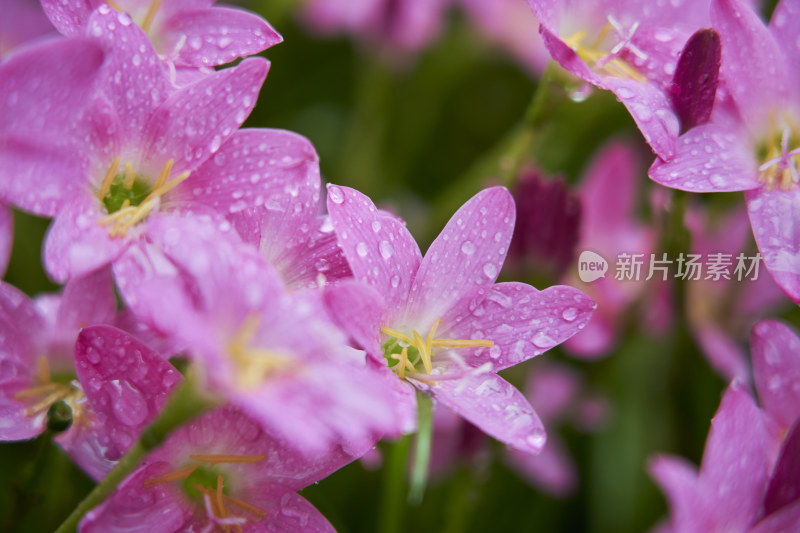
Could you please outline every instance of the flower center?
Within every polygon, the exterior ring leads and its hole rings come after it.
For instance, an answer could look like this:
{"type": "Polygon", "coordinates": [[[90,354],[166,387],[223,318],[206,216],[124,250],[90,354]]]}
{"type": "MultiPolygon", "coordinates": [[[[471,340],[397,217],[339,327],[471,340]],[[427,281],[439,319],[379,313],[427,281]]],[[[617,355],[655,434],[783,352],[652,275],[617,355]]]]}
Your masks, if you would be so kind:
{"type": "Polygon", "coordinates": [[[441,322],[441,318],[436,320],[427,335],[424,339],[416,330],[412,330],[411,337],[397,330],[381,327],[381,331],[389,337],[383,347],[385,357],[394,373],[398,375],[401,379],[405,379],[407,370],[409,377],[423,377],[432,373],[432,360],[435,348],[461,348],[484,347],[491,348],[495,343],[490,340],[470,339],[458,340],[435,338],[436,331],[441,322]],[[424,373],[418,371],[421,363],[424,373]]]}
{"type": "Polygon", "coordinates": [[[769,191],[779,187],[783,190],[790,190],[800,179],[800,175],[797,170],[800,163],[800,135],[795,127],[791,125],[784,127],[778,141],[774,120],[771,119],[769,131],[766,142],[760,151],[764,156],[760,159],[764,162],[759,166],[759,180],[764,183],[769,191]]]}
{"type": "Polygon", "coordinates": [[[19,391],[14,395],[14,399],[29,404],[25,409],[24,413],[27,418],[36,417],[47,411],[53,404],[62,401],[68,404],[72,410],[72,416],[73,422],[79,419],[82,412],[82,405],[85,397],[81,389],[75,385],[56,382],[52,380],[47,357],[41,356],[37,363],[37,384],[33,386],[19,391]]]}
{"type": "Polygon", "coordinates": [[[173,159],[168,160],[162,169],[154,186],[151,188],[148,180],[141,175],[137,175],[131,163],[126,163],[119,173],[120,158],[116,157],[112,162],[105,175],[97,194],[98,199],[102,202],[106,209],[108,216],[98,220],[98,224],[106,226],[111,237],[125,236],[127,231],[149,215],[158,205],[162,196],[186,179],[191,174],[188,170],[169,180],[173,159]]]}
{"type": "Polygon", "coordinates": [[[243,322],[239,329],[228,344],[227,351],[230,359],[234,364],[236,371],[236,382],[242,388],[248,390],[255,389],[269,377],[290,365],[290,357],[284,354],[267,348],[253,347],[251,343],[258,330],[260,319],[257,315],[249,315],[243,322]]]}
{"type": "MultiPolygon", "coordinates": [[[[128,13],[131,17],[142,29],[145,33],[149,34],[152,24],[161,6],[162,0],[151,0],[151,1],[143,15],[140,9],[137,13],[128,13]]],[[[119,12],[126,12],[113,0],[107,0],[108,5],[115,10],[119,12]]]]}
{"type": "Polygon", "coordinates": [[[643,61],[647,59],[647,54],[635,45],[632,41],[634,35],[639,26],[639,21],[635,22],[627,30],[610,14],[607,19],[609,23],[602,27],[597,37],[590,43],[583,42],[587,39],[587,33],[583,30],[578,31],[564,40],[590,68],[613,76],[632,79],[644,83],[646,79],[622,54],[626,51],[643,61]],[[613,29],[616,39],[610,35],[613,29]]]}
{"type": "Polygon", "coordinates": [[[241,533],[248,520],[247,516],[237,516],[232,514],[229,506],[234,506],[258,517],[254,522],[266,517],[266,512],[257,507],[227,495],[228,489],[224,482],[224,477],[217,469],[217,465],[224,464],[247,463],[258,463],[267,457],[263,454],[254,456],[244,455],[218,454],[198,454],[188,456],[194,463],[173,472],[144,481],[143,487],[183,480],[184,491],[193,501],[202,501],[212,527],[218,526],[225,533],[235,532],[241,533]]]}

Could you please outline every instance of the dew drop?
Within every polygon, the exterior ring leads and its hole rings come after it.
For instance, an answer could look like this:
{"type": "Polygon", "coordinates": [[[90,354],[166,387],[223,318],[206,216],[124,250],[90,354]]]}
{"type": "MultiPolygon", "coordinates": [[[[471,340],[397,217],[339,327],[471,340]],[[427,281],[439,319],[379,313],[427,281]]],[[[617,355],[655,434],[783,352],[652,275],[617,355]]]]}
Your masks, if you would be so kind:
{"type": "Polygon", "coordinates": [[[388,241],[384,240],[379,243],[379,250],[381,255],[384,260],[388,260],[392,257],[394,253],[394,249],[392,245],[388,241]]]}
{"type": "Polygon", "coordinates": [[[132,427],[137,426],[143,423],[147,417],[148,413],[147,405],[140,391],[135,388],[127,381],[114,380],[109,382],[106,388],[110,399],[115,417],[124,424],[132,427]]]}
{"type": "Polygon", "coordinates": [[[557,343],[554,339],[548,335],[543,331],[539,331],[532,339],[533,344],[540,348],[545,348],[545,349],[553,347],[557,343]]]}
{"type": "Polygon", "coordinates": [[[399,275],[395,275],[391,277],[390,281],[391,285],[393,288],[397,288],[399,286],[400,282],[400,277],[399,275]]]}
{"type": "Polygon", "coordinates": [[[573,321],[577,318],[578,312],[577,308],[569,307],[562,312],[562,316],[565,321],[571,322],[573,321]]]}
{"type": "Polygon", "coordinates": [[[380,222],[376,220],[377,221],[373,221],[371,225],[372,228],[375,233],[379,232],[381,228],[381,224],[380,222]]]}
{"type": "Polygon", "coordinates": [[[483,267],[483,272],[485,276],[491,279],[494,279],[497,275],[497,267],[492,263],[486,263],[483,267]]]}
{"type": "Polygon", "coordinates": [[[342,189],[336,186],[331,186],[328,190],[329,196],[332,202],[338,204],[342,204],[344,200],[344,195],[342,189]]]}
{"type": "Polygon", "coordinates": [[[544,445],[546,441],[546,434],[540,429],[536,429],[526,438],[526,442],[532,447],[537,449],[541,449],[544,445]]]}
{"type": "Polygon", "coordinates": [[[476,248],[473,242],[467,240],[463,242],[461,246],[461,250],[464,254],[468,255],[472,255],[475,251],[476,248]]]}
{"type": "Polygon", "coordinates": [[[366,257],[368,251],[366,243],[362,242],[359,242],[356,247],[356,251],[360,258],[361,257],[366,257]]]}

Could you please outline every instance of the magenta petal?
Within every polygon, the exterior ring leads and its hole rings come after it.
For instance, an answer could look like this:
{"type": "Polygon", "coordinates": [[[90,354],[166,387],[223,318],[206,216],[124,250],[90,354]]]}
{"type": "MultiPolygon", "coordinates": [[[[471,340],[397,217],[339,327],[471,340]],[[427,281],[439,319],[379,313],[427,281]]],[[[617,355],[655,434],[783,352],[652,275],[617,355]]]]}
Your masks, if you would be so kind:
{"type": "Polygon", "coordinates": [[[512,237],[515,219],[515,207],[512,195],[504,187],[494,187],[481,191],[469,200],[456,212],[425,254],[409,292],[408,316],[418,318],[419,323],[431,323],[451,310],[464,306],[475,290],[483,290],[493,285],[501,269],[512,237]]]}
{"type": "Polygon", "coordinates": [[[353,189],[329,184],[327,202],[329,214],[343,251],[355,278],[370,285],[382,295],[390,308],[396,308],[404,304],[413,280],[421,261],[421,254],[415,241],[403,223],[393,217],[379,211],[368,197],[353,189]]]}
{"type": "Polygon", "coordinates": [[[558,437],[551,434],[540,454],[536,455],[513,449],[508,450],[508,458],[511,468],[533,485],[548,493],[561,498],[566,497],[573,493],[577,487],[578,482],[576,469],[572,460],[558,437]]]}
{"type": "Polygon", "coordinates": [[[719,70],[721,62],[721,47],[719,35],[712,29],[706,28],[697,31],[687,42],[682,51],[668,92],[674,109],[680,120],[682,132],[685,132],[693,127],[707,122],[710,118],[719,81],[719,70]]]}
{"type": "Polygon", "coordinates": [[[108,441],[105,445],[104,455],[107,459],[119,460],[138,439],[143,429],[153,421],[165,403],[170,392],[181,378],[177,370],[161,356],[128,334],[111,326],[92,326],[81,330],[75,346],[75,367],[89,404],[102,422],[102,430],[108,441]]]}
{"type": "Polygon", "coordinates": [[[336,533],[335,529],[321,513],[309,502],[304,498],[290,489],[275,486],[270,489],[261,491],[263,495],[271,500],[267,516],[260,521],[247,528],[248,533],[294,532],[299,533],[336,533]]]}
{"type": "Polygon", "coordinates": [[[118,257],[129,244],[129,239],[121,237],[110,238],[107,228],[98,224],[100,209],[98,199],[88,195],[80,195],[72,199],[53,221],[47,235],[44,250],[44,262],[46,271],[55,280],[63,283],[72,277],[86,274],[108,264],[118,257]]]}
{"type": "Polygon", "coordinates": [[[781,109],[788,103],[789,93],[789,67],[781,47],[751,6],[740,0],[712,0],[711,5],[712,26],[719,32],[722,43],[722,60],[721,73],[749,125],[753,126],[760,125],[771,109],[781,109]]]}
{"type": "Polygon", "coordinates": [[[363,349],[382,364],[384,359],[381,348],[380,335],[380,330],[386,310],[385,304],[381,294],[370,286],[355,280],[346,280],[336,285],[326,288],[324,294],[325,306],[331,310],[332,316],[343,330],[363,349]]]}
{"type": "Polygon", "coordinates": [[[795,88],[800,87],[800,71],[796,67],[800,62],[800,46],[797,46],[797,28],[800,27],[800,5],[794,0],[780,0],[772,14],[769,26],[770,31],[774,37],[776,42],[784,44],[781,48],[786,57],[788,65],[795,65],[795,68],[790,68],[788,74],[790,77],[790,86],[795,88]],[[795,47],[790,44],[795,42],[795,47]]]}
{"type": "Polygon", "coordinates": [[[661,488],[665,492],[670,505],[671,515],[671,523],[673,531],[683,533],[703,533],[714,530],[715,522],[713,512],[706,502],[706,495],[697,491],[697,469],[683,458],[666,456],[661,456],[651,460],[648,470],[661,488]]]}
{"type": "Polygon", "coordinates": [[[768,516],[747,532],[750,533],[785,533],[795,531],[798,524],[800,524],[800,502],[796,502],[768,516]]]}
{"type": "Polygon", "coordinates": [[[264,19],[257,15],[243,10],[225,7],[213,7],[205,9],[199,9],[180,12],[165,22],[161,31],[165,34],[162,50],[173,50],[179,42],[183,42],[175,59],[177,65],[197,66],[206,65],[212,66],[227,63],[239,57],[246,57],[260,52],[280,42],[282,38],[264,19]]]}
{"type": "Polygon", "coordinates": [[[791,426],[800,416],[800,339],[792,329],[780,322],[773,320],[761,320],[753,329],[751,341],[754,379],[759,398],[764,410],[784,428],[791,426]]]}
{"type": "MultiPolygon", "coordinates": [[[[541,291],[522,283],[511,282],[498,284],[490,289],[481,303],[473,308],[472,315],[458,323],[448,335],[453,338],[480,338],[494,341],[494,347],[462,354],[469,365],[477,366],[490,360],[495,370],[502,370],[538,355],[570,338],[585,327],[591,317],[595,305],[593,301],[579,290],[566,286],[554,286],[541,291]]],[[[452,323],[445,314],[444,324],[452,323]]]]}
{"type": "Polygon", "coordinates": [[[117,309],[117,305],[113,281],[110,268],[106,267],[86,275],[72,279],[65,285],[58,310],[57,321],[59,328],[70,329],[73,333],[81,328],[91,325],[102,324],[110,324],[114,319],[117,309]]]}
{"type": "Polygon", "coordinates": [[[770,191],[763,187],[746,193],[747,207],[755,238],[764,263],[778,286],[794,301],[800,303],[800,226],[796,222],[800,213],[800,187],[795,186],[790,190],[786,191],[778,189],[770,191]]]}
{"type": "Polygon", "coordinates": [[[237,66],[218,71],[174,93],[149,116],[144,132],[143,151],[145,162],[160,168],[170,158],[174,159],[173,173],[179,173],[185,170],[192,170],[218,151],[227,138],[243,123],[255,104],[259,91],[268,71],[269,63],[262,58],[251,58],[243,61],[237,66]]]}
{"type": "Polygon", "coordinates": [[[45,13],[57,30],[62,34],[68,37],[74,37],[84,34],[84,28],[96,4],[87,0],[41,0],[41,4],[45,13]]]}
{"type": "Polygon", "coordinates": [[[544,428],[538,416],[525,397],[512,385],[493,373],[476,373],[457,380],[441,380],[430,386],[419,384],[418,388],[429,391],[439,401],[494,438],[524,452],[539,453],[545,444],[546,436],[544,428]]]}
{"type": "Polygon", "coordinates": [[[706,324],[700,324],[694,323],[692,328],[702,350],[715,370],[728,380],[738,379],[748,383],[750,379],[750,372],[745,353],[739,346],[735,339],[718,324],[714,323],[706,324]]]}
{"type": "Polygon", "coordinates": [[[677,150],[673,159],[667,162],[657,158],[649,170],[649,178],[667,187],[694,192],[722,192],[754,189],[760,186],[757,177],[757,165],[746,133],[729,123],[718,124],[713,122],[693,128],[678,139],[677,150]]]}
{"type": "Polygon", "coordinates": [[[4,276],[11,254],[13,239],[13,216],[11,210],[4,206],[0,205],[0,276],[4,276]]]}
{"type": "Polygon", "coordinates": [[[773,470],[771,478],[764,497],[764,516],[769,515],[797,501],[800,497],[800,419],[794,422],[782,444],[780,454],[773,470]]]}
{"type": "Polygon", "coordinates": [[[735,381],[727,390],[714,417],[704,451],[702,465],[699,476],[699,489],[714,498],[717,530],[744,531],[752,524],[759,510],[767,481],[767,440],[762,414],[747,390],[735,381]]]}

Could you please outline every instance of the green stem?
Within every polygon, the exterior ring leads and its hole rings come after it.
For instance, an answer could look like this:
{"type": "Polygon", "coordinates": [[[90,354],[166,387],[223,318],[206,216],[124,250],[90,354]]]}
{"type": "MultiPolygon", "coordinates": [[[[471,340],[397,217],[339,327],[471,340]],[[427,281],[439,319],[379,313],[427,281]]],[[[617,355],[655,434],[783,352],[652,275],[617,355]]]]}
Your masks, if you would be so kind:
{"type": "Polygon", "coordinates": [[[413,505],[419,505],[422,501],[427,482],[431,451],[433,427],[433,403],[431,397],[425,393],[417,391],[418,428],[415,442],[414,459],[408,497],[408,502],[413,505]]]}
{"type": "Polygon", "coordinates": [[[405,485],[407,460],[410,447],[411,436],[408,435],[388,445],[386,464],[384,468],[385,475],[382,488],[381,509],[378,527],[379,533],[399,533],[402,528],[403,511],[405,507],[403,496],[405,485]]]}
{"type": "Polygon", "coordinates": [[[191,371],[173,394],[157,419],[145,429],[140,438],[98,485],[87,495],[56,531],[56,533],[71,533],[77,530],[78,524],[86,513],[104,501],[130,473],[134,471],[146,454],[161,443],[173,429],[217,405],[215,401],[198,394],[193,373],[191,371]]]}

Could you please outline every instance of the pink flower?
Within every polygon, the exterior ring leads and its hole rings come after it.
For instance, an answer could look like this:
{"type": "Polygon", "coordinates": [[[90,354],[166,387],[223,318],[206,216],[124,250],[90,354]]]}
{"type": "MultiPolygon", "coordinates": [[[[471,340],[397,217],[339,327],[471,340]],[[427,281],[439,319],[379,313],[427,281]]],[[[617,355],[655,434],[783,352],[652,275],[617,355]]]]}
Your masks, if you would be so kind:
{"type": "Polygon", "coordinates": [[[110,14],[111,9],[128,14],[130,18],[120,16],[118,23],[114,15],[106,20],[111,24],[129,24],[131,19],[143,30],[159,55],[172,67],[211,67],[228,63],[239,57],[245,57],[256,54],[280,42],[282,38],[264,19],[257,15],[239,8],[213,6],[214,0],[163,1],[159,0],[114,0],[106,3],[101,0],[43,0],[42,5],[49,18],[60,32],[69,37],[83,35],[90,26],[93,11],[97,9],[103,14],[110,14]]]}
{"type": "Polygon", "coordinates": [[[55,32],[54,28],[45,15],[39,2],[35,0],[4,0],[3,9],[3,16],[0,20],[0,61],[8,56],[14,49],[27,42],[55,32]]]}
{"type": "Polygon", "coordinates": [[[341,245],[357,281],[330,288],[325,295],[336,317],[357,343],[369,353],[375,365],[392,369],[398,379],[392,380],[399,400],[414,405],[413,387],[427,393],[492,436],[519,449],[538,452],[546,439],[540,420],[521,393],[497,375],[498,371],[538,355],[576,333],[588,321],[595,304],[578,290],[560,286],[541,291],[523,283],[494,283],[506,255],[514,224],[514,202],[509,192],[500,186],[482,191],[458,210],[423,258],[410,233],[397,218],[379,212],[368,198],[356,191],[345,187],[329,186],[328,209],[341,245]]]}
{"type": "Polygon", "coordinates": [[[229,407],[206,414],[171,433],[163,444],[147,456],[139,468],[123,481],[109,499],[86,515],[79,527],[82,533],[98,532],[147,531],[170,532],[211,530],[217,528],[263,533],[276,531],[309,532],[334,532],[333,528],[317,510],[295,492],[322,479],[355,459],[338,448],[326,449],[310,460],[284,441],[265,431],[254,421],[238,410],[229,407]]]}
{"type": "MultiPolygon", "coordinates": [[[[0,154],[3,171],[0,190],[15,206],[43,216],[56,216],[45,243],[44,262],[48,273],[59,282],[100,267],[114,260],[146,230],[147,221],[159,217],[159,211],[191,208],[171,200],[169,193],[220,148],[251,111],[269,64],[261,58],[247,59],[237,66],[212,74],[182,89],[174,89],[147,38],[128,16],[100,9],[90,17],[88,32],[109,48],[100,83],[76,125],[74,115],[58,97],[65,89],[56,90],[52,96],[39,90],[31,94],[19,94],[19,104],[8,109],[0,135],[9,134],[0,154]]],[[[33,84],[41,74],[10,88],[16,94],[24,82],[33,84]]],[[[74,89],[79,89],[83,80],[75,80],[74,89]]]]}
{"type": "Polygon", "coordinates": [[[800,160],[800,132],[796,129],[800,119],[800,92],[796,66],[800,60],[800,53],[794,43],[799,12],[795,2],[783,0],[776,8],[770,26],[766,27],[750,7],[739,0],[713,0],[712,19],[722,41],[721,77],[730,94],[729,98],[717,102],[710,122],[692,129],[681,136],[674,159],[666,162],[657,160],[650,170],[650,178],[665,186],[695,192],[744,191],[753,232],[766,266],[780,288],[793,300],[800,303],[800,233],[797,222],[800,210],[800,191],[797,165],[800,160]]]}
{"type": "Polygon", "coordinates": [[[267,265],[259,251],[241,242],[233,232],[221,233],[215,221],[204,221],[193,216],[154,219],[147,240],[128,250],[115,266],[121,291],[134,313],[157,331],[177,339],[200,372],[204,390],[241,408],[272,434],[288,441],[301,452],[311,455],[338,443],[363,454],[385,433],[396,435],[398,424],[388,391],[365,367],[364,353],[346,346],[346,338],[330,320],[322,304],[320,291],[287,292],[277,274],[267,265]]]}

